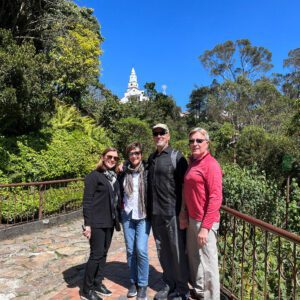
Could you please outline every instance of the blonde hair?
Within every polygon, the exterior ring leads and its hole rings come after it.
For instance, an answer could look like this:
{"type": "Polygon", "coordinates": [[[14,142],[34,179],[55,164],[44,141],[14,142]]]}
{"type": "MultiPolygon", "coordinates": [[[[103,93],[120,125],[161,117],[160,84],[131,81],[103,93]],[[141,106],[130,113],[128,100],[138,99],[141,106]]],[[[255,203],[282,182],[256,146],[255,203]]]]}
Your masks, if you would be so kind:
{"type": "MultiPolygon", "coordinates": [[[[103,158],[107,153],[112,151],[113,152],[117,152],[118,154],[118,150],[117,149],[112,147],[108,147],[103,151],[97,164],[95,169],[98,171],[102,172],[106,170],[107,169],[105,165],[104,166],[103,158]]],[[[117,161],[116,164],[113,169],[117,174],[119,171],[119,164],[117,161]]]]}
{"type": "Polygon", "coordinates": [[[197,127],[195,128],[190,131],[188,136],[189,136],[190,139],[190,136],[197,132],[198,132],[204,136],[207,141],[209,141],[209,136],[208,132],[204,129],[199,127],[197,127]]]}

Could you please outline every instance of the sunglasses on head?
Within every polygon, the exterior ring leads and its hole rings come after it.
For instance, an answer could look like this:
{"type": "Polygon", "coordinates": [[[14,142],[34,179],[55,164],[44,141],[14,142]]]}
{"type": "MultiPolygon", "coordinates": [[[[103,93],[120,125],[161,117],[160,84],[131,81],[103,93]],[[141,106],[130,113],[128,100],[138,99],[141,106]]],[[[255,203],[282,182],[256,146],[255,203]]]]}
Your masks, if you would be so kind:
{"type": "Polygon", "coordinates": [[[153,131],[153,136],[157,136],[155,137],[159,136],[162,136],[166,134],[167,132],[164,130],[160,130],[162,131],[153,131]]]}
{"type": "Polygon", "coordinates": [[[197,144],[201,144],[203,142],[207,140],[205,139],[189,139],[189,144],[194,144],[196,141],[197,144]]]}
{"type": "Polygon", "coordinates": [[[120,160],[119,159],[119,157],[118,156],[106,155],[106,158],[110,160],[114,159],[116,161],[120,160]]]}
{"type": "Polygon", "coordinates": [[[135,151],[133,152],[129,152],[128,155],[130,157],[136,155],[134,156],[139,156],[141,153],[141,151],[135,151]]]}

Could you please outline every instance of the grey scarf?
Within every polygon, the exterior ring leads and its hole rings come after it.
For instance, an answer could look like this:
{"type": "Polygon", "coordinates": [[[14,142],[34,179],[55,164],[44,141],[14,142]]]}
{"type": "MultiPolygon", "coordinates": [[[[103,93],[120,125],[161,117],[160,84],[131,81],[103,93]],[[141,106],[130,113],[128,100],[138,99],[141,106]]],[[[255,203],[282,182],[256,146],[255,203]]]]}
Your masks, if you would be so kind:
{"type": "Polygon", "coordinates": [[[139,174],[138,181],[138,211],[143,214],[145,213],[144,194],[145,193],[144,186],[144,182],[143,178],[144,174],[144,166],[142,162],[135,168],[131,168],[130,164],[125,172],[126,173],[124,183],[124,189],[125,193],[129,196],[133,193],[133,173],[137,173],[139,174]]]}

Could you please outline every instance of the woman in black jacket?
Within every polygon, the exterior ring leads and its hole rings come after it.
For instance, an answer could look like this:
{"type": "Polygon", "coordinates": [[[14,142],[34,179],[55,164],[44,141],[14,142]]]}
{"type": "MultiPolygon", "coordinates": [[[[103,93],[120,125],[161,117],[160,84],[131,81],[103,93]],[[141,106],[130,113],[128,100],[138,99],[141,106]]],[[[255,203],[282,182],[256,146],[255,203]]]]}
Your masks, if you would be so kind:
{"type": "Polygon", "coordinates": [[[90,245],[90,255],[86,266],[82,291],[81,298],[89,300],[99,300],[102,298],[98,294],[106,297],[112,294],[102,283],[103,277],[103,269],[106,262],[107,253],[111,243],[114,227],[118,225],[118,215],[116,208],[119,198],[119,187],[116,171],[118,168],[118,151],[114,148],[107,148],[102,154],[95,170],[86,176],[83,200],[84,229],[83,234],[89,239],[90,245]]]}
{"type": "Polygon", "coordinates": [[[149,271],[148,244],[148,240],[150,229],[150,223],[148,219],[147,208],[147,169],[142,160],[142,148],[140,143],[134,142],[129,145],[126,150],[126,153],[128,157],[128,164],[125,165],[124,172],[120,175],[119,179],[121,194],[121,216],[127,252],[127,259],[130,270],[130,281],[131,285],[128,290],[127,297],[133,297],[137,296],[137,300],[143,300],[147,299],[147,291],[149,271]]]}

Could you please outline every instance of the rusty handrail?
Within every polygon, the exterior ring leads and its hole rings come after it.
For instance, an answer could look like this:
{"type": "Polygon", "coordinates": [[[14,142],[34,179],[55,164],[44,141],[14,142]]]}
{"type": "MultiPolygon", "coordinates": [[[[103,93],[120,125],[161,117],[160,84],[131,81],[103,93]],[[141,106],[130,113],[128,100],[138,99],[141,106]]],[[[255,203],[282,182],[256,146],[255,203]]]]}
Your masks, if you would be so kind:
{"type": "Polygon", "coordinates": [[[255,218],[242,213],[223,205],[221,209],[230,214],[248,222],[249,223],[255,226],[257,226],[263,229],[271,232],[279,236],[281,236],[289,240],[298,244],[300,244],[300,236],[275,226],[255,218]]]}
{"type": "Polygon", "coordinates": [[[58,183],[72,182],[77,181],[81,181],[84,179],[82,178],[76,178],[72,179],[69,179],[55,180],[39,182],[20,183],[2,184],[0,184],[0,188],[9,187],[29,186],[35,186],[46,185],[58,183]]]}
{"type": "Polygon", "coordinates": [[[72,179],[65,179],[36,182],[22,183],[0,184],[0,224],[1,230],[13,226],[31,222],[49,217],[51,215],[63,214],[78,209],[82,204],[82,195],[77,195],[78,191],[82,194],[83,190],[82,184],[83,182],[83,178],[76,178],[72,179]]]}

